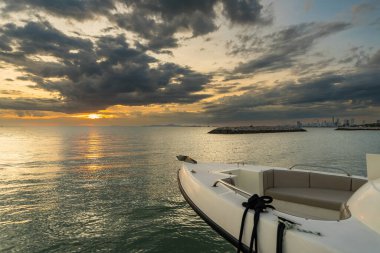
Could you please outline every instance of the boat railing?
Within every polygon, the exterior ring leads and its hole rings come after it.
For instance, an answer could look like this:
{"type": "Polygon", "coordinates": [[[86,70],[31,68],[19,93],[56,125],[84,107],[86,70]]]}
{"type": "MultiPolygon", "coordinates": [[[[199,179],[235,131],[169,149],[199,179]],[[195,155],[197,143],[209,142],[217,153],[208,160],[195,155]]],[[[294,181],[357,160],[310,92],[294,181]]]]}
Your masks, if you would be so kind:
{"type": "Polygon", "coordinates": [[[235,186],[228,183],[220,179],[214,182],[213,187],[217,187],[217,184],[220,183],[224,185],[232,190],[236,193],[238,193],[242,195],[247,195],[245,196],[250,197],[252,194],[249,193],[236,187],[235,186]]]}
{"type": "Polygon", "coordinates": [[[242,161],[239,161],[235,162],[230,162],[226,164],[237,165],[237,167],[244,166],[249,163],[242,161]]]}
{"type": "Polygon", "coordinates": [[[351,174],[347,171],[344,169],[335,167],[325,166],[309,164],[296,164],[292,166],[287,169],[291,170],[296,167],[307,167],[320,168],[331,169],[342,172],[348,176],[351,176],[351,174]]]}

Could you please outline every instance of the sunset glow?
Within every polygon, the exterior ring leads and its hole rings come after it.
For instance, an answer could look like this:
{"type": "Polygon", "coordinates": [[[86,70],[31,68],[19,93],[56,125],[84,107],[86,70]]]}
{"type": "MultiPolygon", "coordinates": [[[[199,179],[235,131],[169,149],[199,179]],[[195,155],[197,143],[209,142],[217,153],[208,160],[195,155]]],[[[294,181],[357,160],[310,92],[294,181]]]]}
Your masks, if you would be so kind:
{"type": "Polygon", "coordinates": [[[88,117],[90,119],[99,119],[103,117],[99,114],[89,114],[88,117]]]}
{"type": "Polygon", "coordinates": [[[123,1],[119,0],[103,1],[7,1],[0,4],[0,73],[0,125],[46,125],[126,125],[187,124],[193,125],[226,124],[263,124],[267,122],[294,123],[298,121],[322,121],[336,118],[375,122],[380,114],[380,35],[380,2],[373,0],[328,1],[300,0],[276,1],[249,0],[243,1],[123,1]]]}

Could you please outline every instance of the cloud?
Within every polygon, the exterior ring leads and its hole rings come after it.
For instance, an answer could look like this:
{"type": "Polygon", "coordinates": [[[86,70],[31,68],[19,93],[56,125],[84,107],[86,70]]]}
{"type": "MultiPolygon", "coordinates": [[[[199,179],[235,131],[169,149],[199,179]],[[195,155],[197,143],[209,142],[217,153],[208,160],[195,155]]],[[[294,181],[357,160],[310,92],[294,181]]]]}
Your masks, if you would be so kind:
{"type": "Polygon", "coordinates": [[[124,28],[126,30],[134,32],[144,39],[147,40],[146,49],[157,51],[163,48],[172,48],[178,46],[178,40],[174,35],[181,31],[190,31],[193,37],[207,34],[216,30],[217,27],[212,18],[216,14],[212,12],[207,13],[197,10],[189,14],[186,13],[166,16],[163,14],[160,15],[160,22],[156,21],[157,17],[149,10],[137,7],[133,12],[124,14],[116,14],[112,16],[113,21],[120,27],[124,28]]]}
{"type": "Polygon", "coordinates": [[[263,18],[262,13],[263,6],[256,0],[239,0],[233,1],[227,0],[223,0],[223,5],[224,7],[223,12],[233,23],[242,24],[263,23],[267,23],[272,20],[263,18]]]}
{"type": "Polygon", "coordinates": [[[211,104],[205,104],[206,114],[210,115],[217,121],[255,120],[272,119],[290,119],[320,117],[331,117],[331,115],[349,116],[368,115],[372,113],[374,116],[380,112],[380,86],[377,81],[380,80],[380,59],[379,61],[380,50],[372,56],[365,67],[357,68],[355,72],[347,73],[324,73],[319,76],[313,76],[299,79],[295,82],[283,82],[274,86],[260,85],[252,85],[250,90],[241,95],[227,96],[211,104]]]}
{"type": "Polygon", "coordinates": [[[162,49],[178,47],[178,33],[187,32],[191,33],[193,37],[205,35],[218,29],[215,6],[220,3],[223,8],[223,13],[232,24],[239,24],[262,25],[271,20],[262,16],[262,11],[263,7],[258,0],[239,0],[235,1],[221,0],[184,0],[180,1],[164,0],[79,0],[61,1],[39,0],[23,0],[17,1],[9,0],[5,0],[2,12],[7,13],[23,11],[43,11],[47,14],[81,21],[85,20],[94,19],[99,16],[102,16],[125,30],[136,33],[139,37],[147,41],[144,45],[148,50],[158,51],[162,49]]]}
{"type": "MultiPolygon", "coordinates": [[[[24,54],[29,54],[48,53],[57,57],[65,57],[69,51],[73,49],[80,50],[86,50],[92,47],[92,43],[90,40],[73,37],[68,36],[56,29],[48,22],[44,21],[45,22],[29,22],[23,26],[19,27],[11,23],[6,24],[0,29],[0,33],[2,33],[2,37],[10,44],[11,40],[15,41],[19,41],[20,44],[18,50],[24,54]]],[[[2,49],[5,51],[12,51],[11,46],[7,49],[2,49]]]]}
{"type": "Polygon", "coordinates": [[[368,66],[374,68],[380,69],[380,50],[378,50],[373,56],[369,58],[368,66]]]}
{"type": "Polygon", "coordinates": [[[128,13],[119,13],[109,18],[126,30],[135,32],[148,41],[147,48],[151,50],[158,50],[164,48],[178,47],[178,39],[174,36],[176,33],[186,31],[191,33],[193,37],[205,35],[217,30],[215,6],[218,2],[223,2],[223,14],[234,24],[260,24],[264,23],[261,15],[262,5],[256,0],[223,1],[219,0],[213,0],[193,1],[189,0],[181,1],[167,1],[152,0],[148,1],[129,1],[124,3],[133,10],[128,13]]]}
{"type": "Polygon", "coordinates": [[[61,102],[55,99],[43,99],[33,98],[35,99],[27,98],[19,98],[15,99],[9,98],[0,98],[0,108],[3,109],[23,110],[46,111],[53,111],[62,112],[64,109],[65,104],[62,100],[61,102]]]}
{"type": "Polygon", "coordinates": [[[57,94],[58,99],[10,99],[2,98],[0,107],[9,109],[30,110],[41,110],[71,113],[93,111],[106,108],[113,105],[143,105],[169,103],[193,103],[210,96],[206,94],[197,94],[210,80],[211,76],[196,72],[187,67],[183,67],[172,63],[161,63],[141,50],[130,46],[123,35],[113,36],[103,36],[94,41],[69,36],[56,29],[48,22],[30,22],[22,26],[7,24],[0,30],[0,34],[17,46],[7,51],[0,52],[0,60],[13,64],[27,74],[22,78],[36,82],[35,88],[42,89],[57,94]],[[53,57],[55,61],[42,61],[44,54],[53,57]]]}
{"type": "Polygon", "coordinates": [[[17,116],[21,118],[24,117],[41,117],[46,116],[46,113],[39,111],[34,111],[28,110],[24,111],[20,110],[18,110],[15,112],[17,116]]]}
{"type": "Polygon", "coordinates": [[[66,18],[72,18],[78,20],[82,20],[91,19],[99,15],[110,15],[110,11],[115,8],[115,1],[111,0],[76,0],[62,1],[40,0],[20,0],[16,1],[10,0],[3,0],[3,4],[6,4],[2,11],[3,13],[16,12],[30,10],[44,11],[50,14],[66,18]]]}
{"type": "Polygon", "coordinates": [[[2,90],[1,89],[0,94],[7,95],[21,95],[22,93],[21,91],[15,90],[2,90]]]}
{"type": "Polygon", "coordinates": [[[0,36],[0,50],[7,51],[11,51],[12,49],[10,45],[10,43],[9,39],[5,36],[0,36]]]}
{"type": "Polygon", "coordinates": [[[242,62],[232,70],[233,75],[238,73],[245,74],[253,74],[259,71],[272,71],[292,67],[298,62],[299,58],[305,55],[315,44],[320,39],[344,30],[351,26],[349,23],[339,22],[331,22],[329,23],[305,23],[297,25],[294,25],[282,30],[265,36],[261,39],[256,39],[252,40],[248,37],[242,37],[240,41],[244,41],[239,45],[233,45],[233,51],[229,53],[238,54],[244,54],[247,50],[257,52],[264,52],[257,57],[246,62],[242,62]],[[246,43],[252,43],[249,45],[246,43]]]}

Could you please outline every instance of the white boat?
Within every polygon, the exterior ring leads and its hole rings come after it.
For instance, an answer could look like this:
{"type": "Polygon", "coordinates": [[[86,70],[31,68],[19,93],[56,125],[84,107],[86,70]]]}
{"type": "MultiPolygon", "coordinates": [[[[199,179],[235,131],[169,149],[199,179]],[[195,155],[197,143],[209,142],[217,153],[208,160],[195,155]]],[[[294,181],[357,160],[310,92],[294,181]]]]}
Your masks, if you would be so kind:
{"type": "Polygon", "coordinates": [[[298,253],[339,253],[376,253],[380,252],[380,155],[367,154],[367,178],[363,177],[332,173],[311,171],[307,169],[301,170],[252,165],[234,164],[196,163],[196,161],[185,156],[179,156],[180,160],[184,161],[178,172],[178,181],[181,192],[185,199],[196,212],[201,217],[216,231],[243,252],[255,251],[261,253],[298,253]],[[247,209],[245,220],[242,216],[246,209],[243,205],[253,194],[258,194],[250,199],[251,209],[247,209]],[[254,214],[259,219],[254,227],[254,214]],[[274,202],[270,203],[270,198],[259,196],[271,196],[274,202]],[[275,209],[269,207],[264,205],[272,205],[275,209]],[[252,235],[256,228],[256,234],[252,235]]]}

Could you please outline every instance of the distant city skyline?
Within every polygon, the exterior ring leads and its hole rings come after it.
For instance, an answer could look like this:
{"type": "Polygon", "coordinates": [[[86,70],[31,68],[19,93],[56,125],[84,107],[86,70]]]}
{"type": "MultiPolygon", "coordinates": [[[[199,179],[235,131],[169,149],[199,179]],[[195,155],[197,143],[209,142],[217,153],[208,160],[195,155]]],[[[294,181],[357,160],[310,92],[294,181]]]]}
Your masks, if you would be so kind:
{"type": "Polygon", "coordinates": [[[160,124],[199,125],[257,125],[294,124],[298,121],[307,122],[327,120],[333,116],[342,120],[354,118],[359,122],[377,122],[380,112],[380,2],[375,0],[356,1],[352,0],[328,1],[302,0],[276,1],[242,0],[169,1],[165,0],[93,0],[53,1],[3,0],[0,4],[0,125],[156,125],[160,124]]]}

